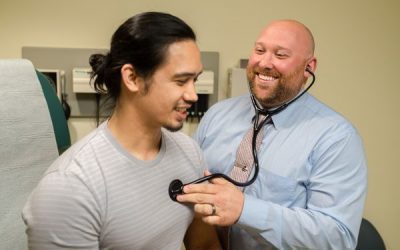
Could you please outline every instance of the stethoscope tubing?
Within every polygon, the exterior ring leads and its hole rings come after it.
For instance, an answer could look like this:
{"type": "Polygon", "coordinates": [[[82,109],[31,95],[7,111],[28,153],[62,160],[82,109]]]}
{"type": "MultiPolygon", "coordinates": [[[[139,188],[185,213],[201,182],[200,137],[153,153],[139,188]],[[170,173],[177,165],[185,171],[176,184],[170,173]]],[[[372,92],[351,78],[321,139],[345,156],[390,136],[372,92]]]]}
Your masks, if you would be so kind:
{"type": "Polygon", "coordinates": [[[207,181],[214,178],[223,178],[228,181],[235,185],[240,187],[244,187],[252,184],[255,180],[258,174],[258,156],[256,146],[256,142],[257,136],[263,126],[268,119],[268,117],[266,117],[261,123],[257,125],[256,120],[253,127],[252,146],[252,156],[253,154],[254,164],[256,165],[254,174],[253,175],[252,179],[246,182],[238,182],[226,175],[221,173],[216,173],[206,176],[205,176],[194,181],[190,182],[184,185],[203,183],[201,182],[207,181]]]}
{"type": "Polygon", "coordinates": [[[272,116],[279,113],[285,109],[289,105],[300,98],[303,95],[311,88],[315,81],[315,75],[312,71],[307,68],[306,71],[310,73],[312,77],[311,83],[298,95],[290,101],[271,111],[261,108],[258,105],[253,94],[250,95],[253,106],[255,110],[255,118],[253,127],[252,146],[252,152],[254,168],[254,172],[252,178],[245,182],[239,182],[234,180],[228,176],[224,174],[220,173],[215,173],[198,179],[188,183],[184,184],[178,179],[174,180],[170,183],[169,190],[169,194],[172,200],[176,201],[176,196],[183,193],[184,186],[191,184],[198,184],[203,182],[208,181],[214,178],[222,178],[228,181],[237,186],[241,187],[245,187],[250,185],[254,183],[257,178],[259,171],[259,166],[258,155],[256,146],[256,142],[257,136],[261,129],[265,124],[268,119],[272,116]],[[260,115],[266,116],[259,124],[260,115]]]}

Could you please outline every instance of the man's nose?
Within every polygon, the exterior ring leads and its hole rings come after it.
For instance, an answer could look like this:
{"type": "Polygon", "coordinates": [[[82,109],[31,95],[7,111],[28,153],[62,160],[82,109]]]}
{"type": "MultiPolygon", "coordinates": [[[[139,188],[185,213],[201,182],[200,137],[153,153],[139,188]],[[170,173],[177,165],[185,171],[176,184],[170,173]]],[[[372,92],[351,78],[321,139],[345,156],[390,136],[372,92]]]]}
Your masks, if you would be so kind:
{"type": "Polygon", "coordinates": [[[273,68],[273,59],[271,53],[264,53],[264,54],[260,56],[259,61],[258,63],[259,67],[263,68],[267,68],[269,69],[273,68]]]}
{"type": "Polygon", "coordinates": [[[197,102],[198,98],[197,91],[196,93],[195,83],[193,82],[189,84],[187,84],[187,88],[185,90],[183,97],[185,101],[193,102],[197,102]]]}

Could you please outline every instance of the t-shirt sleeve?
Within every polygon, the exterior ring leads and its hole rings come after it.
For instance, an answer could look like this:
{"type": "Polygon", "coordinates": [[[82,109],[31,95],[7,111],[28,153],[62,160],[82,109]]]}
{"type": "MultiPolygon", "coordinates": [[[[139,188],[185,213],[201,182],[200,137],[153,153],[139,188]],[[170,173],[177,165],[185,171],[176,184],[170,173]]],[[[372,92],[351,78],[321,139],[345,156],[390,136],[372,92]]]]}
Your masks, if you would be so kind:
{"type": "Polygon", "coordinates": [[[26,232],[28,237],[28,241],[29,249],[39,249],[43,250],[50,249],[99,249],[100,215],[99,207],[93,194],[84,182],[76,175],[72,173],[65,173],[56,171],[48,174],[43,178],[37,187],[30,196],[23,210],[22,216],[27,228],[26,232]]]}

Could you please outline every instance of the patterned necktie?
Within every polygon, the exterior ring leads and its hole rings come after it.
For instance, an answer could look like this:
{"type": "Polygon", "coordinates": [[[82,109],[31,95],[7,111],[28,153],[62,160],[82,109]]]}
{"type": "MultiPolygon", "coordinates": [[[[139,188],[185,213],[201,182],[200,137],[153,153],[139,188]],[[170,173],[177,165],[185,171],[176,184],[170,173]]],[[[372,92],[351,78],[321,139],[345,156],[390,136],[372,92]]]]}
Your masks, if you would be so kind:
{"type": "MultiPolygon", "coordinates": [[[[252,125],[243,138],[239,146],[237,151],[233,169],[230,174],[230,177],[236,181],[243,183],[247,181],[252,170],[253,169],[254,161],[252,150],[252,142],[254,130],[252,125]]],[[[218,231],[219,238],[224,250],[229,249],[229,241],[230,227],[220,227],[218,231]]],[[[263,137],[263,133],[264,127],[263,125],[257,135],[256,142],[256,149],[258,153],[263,137]]],[[[265,120],[264,125],[271,122],[271,116],[266,117],[260,114],[258,125],[265,120]]],[[[238,187],[242,192],[244,187],[238,187]]]]}
{"type": "MultiPolygon", "coordinates": [[[[243,138],[239,146],[236,154],[236,158],[234,164],[234,166],[230,174],[231,177],[235,180],[242,183],[247,181],[252,170],[254,164],[254,160],[252,150],[252,142],[254,130],[252,125],[251,127],[247,132],[243,138]]],[[[264,127],[263,125],[257,135],[256,142],[256,149],[258,153],[263,137],[263,131],[264,127]]],[[[259,125],[265,119],[267,120],[264,123],[269,123],[271,120],[270,116],[266,117],[260,114],[259,125]]],[[[242,190],[243,190],[243,187],[238,187],[242,190]]]]}

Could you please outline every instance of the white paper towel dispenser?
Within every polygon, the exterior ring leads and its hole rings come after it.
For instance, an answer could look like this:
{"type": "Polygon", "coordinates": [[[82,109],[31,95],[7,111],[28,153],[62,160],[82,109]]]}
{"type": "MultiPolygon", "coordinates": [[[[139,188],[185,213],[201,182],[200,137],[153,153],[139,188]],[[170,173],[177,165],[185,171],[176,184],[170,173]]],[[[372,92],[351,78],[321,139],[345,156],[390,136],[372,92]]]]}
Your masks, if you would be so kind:
{"type": "Polygon", "coordinates": [[[200,74],[195,85],[196,90],[197,94],[213,94],[214,92],[214,72],[212,71],[203,71],[202,74],[200,74]]]}
{"type": "Polygon", "coordinates": [[[96,93],[96,92],[90,82],[91,69],[89,68],[73,68],[72,70],[72,74],[73,92],[76,93],[96,93]]]}

